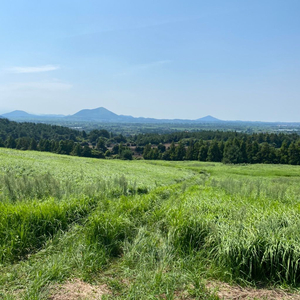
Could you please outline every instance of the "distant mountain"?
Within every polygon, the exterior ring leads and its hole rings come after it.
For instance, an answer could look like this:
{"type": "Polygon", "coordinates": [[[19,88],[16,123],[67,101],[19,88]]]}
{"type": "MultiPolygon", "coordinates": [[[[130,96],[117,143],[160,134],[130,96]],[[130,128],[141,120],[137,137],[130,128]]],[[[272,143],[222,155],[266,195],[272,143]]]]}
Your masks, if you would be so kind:
{"type": "Polygon", "coordinates": [[[216,118],[212,116],[208,115],[208,116],[203,117],[196,120],[198,122],[223,122],[223,121],[216,118]]]}
{"type": "Polygon", "coordinates": [[[110,111],[103,107],[101,107],[94,109],[85,109],[78,112],[73,115],[68,116],[64,119],[75,121],[103,122],[122,123],[164,123],[195,122],[191,120],[177,120],[161,119],[149,118],[128,116],[122,115],[118,115],[110,111]]]}
{"type": "Polygon", "coordinates": [[[9,113],[2,114],[2,117],[6,118],[10,120],[17,121],[29,121],[34,122],[36,121],[41,122],[50,120],[54,120],[56,119],[66,117],[63,115],[56,115],[52,114],[44,115],[38,115],[30,114],[24,111],[20,110],[16,110],[9,113]]]}
{"type": "Polygon", "coordinates": [[[161,119],[138,117],[128,116],[122,115],[118,115],[110,111],[103,107],[92,109],[83,109],[72,115],[67,116],[61,115],[36,115],[30,114],[24,111],[18,110],[8,113],[1,115],[5,118],[15,121],[47,122],[56,121],[64,121],[97,122],[124,123],[191,123],[218,122],[222,122],[222,121],[211,116],[207,116],[196,120],[178,119],[161,119]]]}
{"type": "Polygon", "coordinates": [[[2,116],[9,119],[16,118],[27,118],[31,116],[31,115],[24,111],[20,110],[15,110],[15,111],[8,113],[2,114],[2,116]]]}
{"type": "Polygon", "coordinates": [[[73,115],[65,117],[68,118],[66,119],[85,121],[108,121],[110,122],[119,120],[120,118],[118,115],[110,111],[103,107],[98,107],[100,108],[92,109],[84,109],[78,112],[73,115]]]}
{"type": "Polygon", "coordinates": [[[60,114],[43,114],[41,115],[37,115],[38,117],[53,118],[62,118],[67,116],[60,114]]]}

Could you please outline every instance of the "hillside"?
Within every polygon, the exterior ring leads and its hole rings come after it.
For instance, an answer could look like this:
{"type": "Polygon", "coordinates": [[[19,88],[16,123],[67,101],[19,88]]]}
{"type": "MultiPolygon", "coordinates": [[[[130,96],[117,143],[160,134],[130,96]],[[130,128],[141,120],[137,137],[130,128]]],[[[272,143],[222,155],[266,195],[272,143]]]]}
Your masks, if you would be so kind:
{"type": "Polygon", "coordinates": [[[0,149],[0,265],[0,294],[3,299],[75,299],[79,297],[92,299],[103,294],[109,299],[201,299],[209,300],[237,298],[241,293],[249,299],[299,299],[298,279],[300,253],[298,239],[300,232],[298,196],[300,183],[299,166],[274,165],[236,166],[205,162],[171,162],[100,160],[57,155],[49,153],[0,149]],[[239,287],[241,281],[247,288],[239,287]]]}
{"type": "Polygon", "coordinates": [[[225,122],[223,121],[209,115],[204,117],[203,117],[196,120],[196,121],[201,122],[225,122]]]}
{"type": "Polygon", "coordinates": [[[29,114],[23,111],[14,111],[10,113],[3,114],[4,117],[15,121],[43,121],[43,120],[48,122],[55,121],[61,121],[70,122],[74,121],[89,122],[97,122],[120,123],[159,123],[194,123],[199,122],[206,123],[216,122],[221,121],[213,117],[209,116],[195,120],[181,119],[160,119],[139,117],[135,117],[122,115],[118,115],[110,111],[103,107],[92,109],[83,109],[72,115],[67,116],[59,115],[37,115],[29,114]]]}
{"type": "Polygon", "coordinates": [[[133,127],[137,132],[136,124],[140,124],[141,129],[145,124],[146,126],[159,127],[160,131],[168,129],[175,130],[180,129],[182,125],[189,129],[197,130],[209,127],[220,130],[228,130],[247,131],[251,130],[264,131],[270,130],[275,131],[294,132],[299,131],[300,126],[300,122],[267,122],[245,121],[227,121],[221,120],[210,115],[193,120],[189,119],[162,119],[139,117],[135,117],[128,115],[119,115],[103,107],[92,109],[83,109],[72,115],[67,116],[54,114],[37,115],[29,114],[27,112],[19,110],[4,114],[2,116],[13,121],[25,122],[39,122],[67,126],[84,127],[88,127],[89,129],[94,129],[105,124],[106,128],[107,129],[115,124],[122,124],[122,126],[133,127]]]}
{"type": "Polygon", "coordinates": [[[72,120],[78,120],[83,121],[81,120],[88,121],[104,121],[111,122],[115,121],[116,123],[119,119],[119,116],[116,114],[102,107],[98,107],[100,108],[92,109],[85,109],[78,112],[73,115],[66,117],[67,119],[72,120]]]}
{"type": "MultiPolygon", "coordinates": [[[[58,141],[63,140],[70,139],[74,139],[74,137],[79,137],[82,133],[77,130],[71,129],[67,127],[52,125],[38,123],[38,124],[27,122],[23,122],[19,123],[19,122],[10,121],[5,118],[0,118],[0,137],[4,141],[10,136],[15,139],[21,137],[32,138],[36,140],[45,139],[58,141]]],[[[24,115],[22,112],[20,115],[24,115]]]]}
{"type": "Polygon", "coordinates": [[[28,114],[27,112],[20,110],[17,110],[13,111],[9,113],[2,114],[3,117],[6,118],[10,119],[19,118],[30,118],[34,116],[35,115],[28,114]]]}

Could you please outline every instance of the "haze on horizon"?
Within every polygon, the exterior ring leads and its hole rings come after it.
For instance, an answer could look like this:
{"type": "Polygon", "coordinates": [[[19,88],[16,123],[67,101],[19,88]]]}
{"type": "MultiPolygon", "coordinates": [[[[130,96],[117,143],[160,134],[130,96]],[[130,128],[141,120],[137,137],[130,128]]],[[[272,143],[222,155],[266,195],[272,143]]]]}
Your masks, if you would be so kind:
{"type": "Polygon", "coordinates": [[[73,114],[82,109],[104,107],[118,114],[166,119],[195,119],[208,115],[224,120],[277,121],[300,122],[300,1],[296,0],[210,1],[195,0],[189,1],[138,1],[134,0],[124,1],[40,1],[32,0],[26,1],[2,2],[0,14],[0,113],[21,110],[36,114],[73,114]]]}

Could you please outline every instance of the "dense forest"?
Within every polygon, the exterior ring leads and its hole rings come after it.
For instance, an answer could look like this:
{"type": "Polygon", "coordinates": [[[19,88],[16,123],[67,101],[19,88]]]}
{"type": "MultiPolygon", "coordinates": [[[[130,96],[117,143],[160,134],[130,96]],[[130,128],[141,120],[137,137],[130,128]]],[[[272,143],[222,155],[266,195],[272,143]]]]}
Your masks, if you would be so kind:
{"type": "Polygon", "coordinates": [[[295,133],[290,134],[278,133],[254,133],[250,134],[231,131],[219,131],[207,130],[191,132],[186,131],[163,134],[156,133],[125,136],[119,134],[117,135],[104,129],[95,129],[88,132],[76,130],[61,126],[42,124],[13,122],[6,119],[0,119],[0,147],[4,147],[22,150],[31,150],[44,151],[62,154],[87,157],[131,159],[135,158],[171,160],[177,161],[186,160],[193,160],[232,163],[248,163],[252,164],[259,163],[267,163],[300,165],[300,136],[295,133]]]}
{"type": "Polygon", "coordinates": [[[9,135],[10,136],[15,139],[20,138],[32,138],[36,140],[45,139],[58,141],[63,140],[69,139],[74,141],[79,137],[83,135],[83,132],[76,130],[71,129],[67,127],[59,126],[55,125],[51,125],[40,123],[23,122],[21,123],[7,120],[9,119],[0,118],[0,138],[5,141],[9,135]]]}
{"type": "Polygon", "coordinates": [[[201,131],[199,132],[189,132],[173,133],[165,135],[152,134],[136,136],[135,140],[138,145],[144,145],[143,154],[144,159],[159,159],[180,161],[181,160],[191,160],[208,161],[230,163],[275,163],[300,165],[300,136],[297,134],[256,133],[250,134],[233,132],[211,131],[201,131]],[[165,144],[171,143],[166,150],[165,144]]]}

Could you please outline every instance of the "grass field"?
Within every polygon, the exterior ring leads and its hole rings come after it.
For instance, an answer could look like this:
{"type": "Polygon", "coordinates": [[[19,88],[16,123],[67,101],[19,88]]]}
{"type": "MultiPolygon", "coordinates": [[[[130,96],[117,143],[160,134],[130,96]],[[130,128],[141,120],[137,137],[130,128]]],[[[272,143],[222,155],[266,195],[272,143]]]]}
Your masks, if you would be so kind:
{"type": "MultiPolygon", "coordinates": [[[[300,278],[300,167],[281,165],[240,165],[234,166],[215,163],[148,161],[130,161],[89,159],[36,152],[0,149],[0,299],[61,299],[58,286],[77,280],[87,283],[95,288],[105,286],[105,294],[101,299],[219,299],[216,293],[207,287],[209,282],[226,282],[233,285],[279,287],[298,293],[300,278]]],[[[85,299],[97,299],[87,295],[85,299]]]]}

